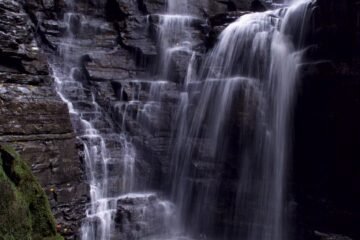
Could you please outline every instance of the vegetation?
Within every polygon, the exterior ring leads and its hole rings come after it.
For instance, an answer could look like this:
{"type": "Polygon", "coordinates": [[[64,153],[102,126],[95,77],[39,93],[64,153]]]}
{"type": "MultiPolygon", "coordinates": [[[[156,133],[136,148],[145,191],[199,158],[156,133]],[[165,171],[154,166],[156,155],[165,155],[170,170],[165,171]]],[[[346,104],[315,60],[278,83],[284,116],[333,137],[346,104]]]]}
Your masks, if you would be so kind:
{"type": "Polygon", "coordinates": [[[15,151],[10,147],[0,145],[0,240],[64,240],[61,236],[56,233],[55,221],[51,212],[48,200],[45,193],[32,174],[30,169],[15,151]]]}

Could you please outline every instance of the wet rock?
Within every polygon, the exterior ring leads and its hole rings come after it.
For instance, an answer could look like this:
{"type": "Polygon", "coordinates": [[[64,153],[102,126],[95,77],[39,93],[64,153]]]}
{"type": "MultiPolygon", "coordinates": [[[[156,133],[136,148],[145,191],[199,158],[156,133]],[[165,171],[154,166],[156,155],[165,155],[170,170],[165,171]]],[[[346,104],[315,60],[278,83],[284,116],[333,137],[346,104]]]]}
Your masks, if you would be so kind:
{"type": "Polygon", "coordinates": [[[314,229],[327,229],[357,238],[356,223],[358,212],[355,207],[358,201],[357,190],[352,187],[352,182],[357,181],[358,177],[353,178],[353,170],[356,165],[359,154],[353,143],[359,141],[359,134],[360,130],[357,124],[360,118],[359,114],[352,110],[359,108],[358,94],[360,90],[358,63],[350,61],[342,62],[334,61],[328,62],[309,63],[304,74],[300,79],[301,87],[295,114],[295,136],[296,142],[294,146],[295,156],[295,168],[294,172],[295,186],[294,191],[297,195],[297,209],[299,226],[309,231],[303,238],[313,238],[314,229]],[[336,129],[336,131],[328,132],[328,129],[336,129]],[[312,157],[307,158],[310,151],[312,157]],[[342,139],[336,142],[335,139],[342,139]],[[316,142],[317,147],[313,148],[316,142]],[[325,169],[323,164],[327,164],[325,169]],[[339,194],[343,197],[338,198],[339,194]],[[322,172],[320,178],[319,172],[322,172]]]}
{"type": "MultiPolygon", "coordinates": [[[[46,191],[51,203],[51,207],[58,223],[67,228],[69,235],[73,235],[77,232],[80,222],[84,215],[84,207],[88,197],[87,185],[81,184],[84,180],[84,173],[79,155],[76,141],[67,107],[60,99],[55,92],[47,61],[35,39],[35,28],[19,1],[12,1],[0,0],[0,10],[2,17],[0,25],[1,30],[0,51],[0,109],[1,114],[0,127],[0,142],[4,142],[15,147],[30,166],[34,174],[46,191]],[[56,196],[56,192],[65,194],[56,196]],[[71,186],[76,186],[74,190],[71,186]]],[[[43,8],[47,11],[53,11],[56,5],[54,1],[44,1],[44,6],[36,1],[27,1],[29,8],[43,8]]],[[[44,26],[57,35],[62,31],[56,21],[48,20],[44,26]]]]}
{"type": "Polygon", "coordinates": [[[115,220],[116,228],[120,231],[119,237],[122,237],[126,239],[135,239],[145,237],[151,237],[167,233],[166,231],[170,231],[174,220],[175,220],[175,209],[171,202],[162,201],[154,194],[130,194],[122,197],[118,200],[115,220]]]}
{"type": "Polygon", "coordinates": [[[96,81],[115,80],[119,80],[128,79],[134,77],[138,72],[144,70],[137,68],[134,59],[130,56],[128,52],[124,50],[119,50],[109,53],[94,53],[89,55],[90,59],[89,61],[85,63],[85,68],[86,72],[90,79],[96,81]]]}
{"type": "Polygon", "coordinates": [[[320,61],[318,62],[308,63],[302,64],[299,67],[299,72],[301,73],[301,77],[304,79],[308,80],[312,79],[328,77],[333,75],[336,73],[335,64],[330,61],[320,61]]]}
{"type": "Polygon", "coordinates": [[[324,240],[351,240],[351,238],[345,236],[334,234],[320,233],[322,232],[315,231],[315,235],[319,237],[319,239],[324,240]]]}
{"type": "Polygon", "coordinates": [[[209,25],[211,26],[209,32],[206,43],[206,47],[211,48],[215,44],[221,32],[231,23],[235,21],[242,16],[251,13],[250,11],[229,11],[231,12],[220,13],[209,17],[209,25]]]}
{"type": "Polygon", "coordinates": [[[211,16],[209,19],[210,25],[214,27],[215,26],[219,26],[228,24],[235,21],[243,15],[251,13],[250,11],[232,11],[230,12],[221,13],[211,16]]]}
{"type": "MultiPolygon", "coordinates": [[[[71,32],[74,38],[68,50],[72,55],[74,62],[82,61],[81,68],[77,70],[75,79],[85,85],[86,99],[82,99],[74,89],[67,89],[72,99],[77,99],[75,106],[85,111],[90,110],[86,119],[95,119],[93,123],[101,133],[107,134],[105,138],[112,159],[119,159],[123,154],[117,145],[121,145],[109,133],[116,135],[126,130],[132,138],[137,150],[136,175],[140,176],[138,180],[158,189],[164,185],[169,177],[171,129],[171,124],[174,120],[182,83],[190,56],[188,52],[180,51],[174,54],[172,58],[171,71],[174,75],[171,87],[166,87],[161,91],[160,102],[149,103],[152,78],[146,83],[138,83],[136,79],[152,76],[156,64],[155,60],[159,54],[156,24],[160,22],[157,14],[165,13],[166,3],[162,0],[141,0],[137,1],[119,0],[99,1],[91,0],[68,1],[56,0],[44,0],[24,1],[24,6],[34,25],[30,23],[17,1],[0,1],[0,8],[7,12],[0,26],[7,31],[0,31],[0,85],[0,102],[5,110],[1,110],[5,117],[0,123],[0,131],[8,132],[6,136],[1,136],[1,140],[16,143],[17,148],[24,152],[34,171],[47,188],[56,217],[61,224],[61,230],[69,239],[73,238],[84,215],[88,189],[84,181],[83,170],[77,155],[76,143],[65,106],[56,96],[53,90],[53,80],[49,75],[45,61],[40,56],[39,47],[35,42],[29,29],[37,27],[37,33],[43,44],[43,49],[51,48],[58,49],[60,54],[64,43],[70,43],[67,38],[71,32]],[[91,96],[95,97],[97,102],[102,108],[101,112],[95,112],[91,96]],[[70,10],[77,13],[69,21],[64,14],[70,10]],[[10,112],[10,108],[16,111],[10,112]]],[[[213,45],[221,31],[230,23],[251,10],[265,10],[253,4],[259,1],[244,0],[234,1],[200,1],[190,1],[189,12],[207,20],[194,19],[192,34],[196,36],[196,45],[192,48],[201,53],[205,52],[204,40],[208,49],[213,45]]],[[[199,160],[193,162],[194,175],[188,180],[200,190],[214,183],[216,187],[221,186],[223,197],[223,205],[216,209],[225,217],[219,217],[225,226],[231,213],[225,214],[229,201],[229,197],[236,188],[231,181],[236,163],[235,157],[229,158],[226,170],[220,172],[217,165],[212,163],[209,156],[210,148],[206,143],[206,139],[190,139],[195,144],[199,160]],[[225,180],[221,183],[219,174],[223,174],[225,180]],[[208,185],[203,179],[210,180],[208,185]]],[[[160,226],[143,223],[142,217],[155,222],[161,220],[161,216],[156,215],[155,210],[161,212],[156,195],[155,200],[139,197],[119,200],[117,215],[117,226],[120,231],[118,238],[127,239],[154,234],[160,230],[160,226]],[[141,206],[149,210],[142,216],[140,210],[141,206]]],[[[322,12],[314,9],[316,17],[313,38],[317,49],[307,55],[309,60],[321,60],[335,49],[340,53],[344,51],[337,46],[347,45],[343,34],[335,35],[346,27],[332,26],[339,19],[346,22],[347,17],[342,11],[322,12]]],[[[338,70],[332,63],[322,61],[303,65],[299,67],[308,82],[314,80],[319,76],[328,77],[338,70]]],[[[240,99],[239,106],[233,114],[234,130],[245,124],[251,129],[254,118],[243,113],[240,99]],[[243,118],[249,119],[244,123],[243,118]]],[[[110,184],[114,186],[120,185],[121,179],[113,177],[123,171],[120,165],[112,164],[110,184]]],[[[197,88],[195,87],[189,102],[194,106],[199,97],[197,88]]],[[[328,1],[316,1],[323,7],[328,5],[335,9],[345,3],[328,4],[328,1]]],[[[73,125],[77,130],[81,124],[73,121],[73,125]]],[[[49,56],[55,56],[58,52],[48,51],[49,56]]],[[[63,59],[59,58],[55,62],[60,65],[63,59]]],[[[99,141],[92,139],[82,139],[86,141],[99,141]]],[[[318,91],[323,93],[323,88],[318,87],[318,91]]],[[[94,219],[94,224],[98,224],[99,219],[94,219]]],[[[204,126],[204,132],[211,132],[204,126]]],[[[358,75],[354,73],[354,80],[358,75]]],[[[321,86],[328,86],[326,82],[321,86]]]]}
{"type": "Polygon", "coordinates": [[[251,3],[250,7],[251,11],[262,12],[267,10],[267,6],[262,1],[258,0],[253,0],[251,3]]]}
{"type": "Polygon", "coordinates": [[[27,164],[21,158],[11,147],[0,145],[0,189],[1,193],[0,198],[0,224],[0,237],[11,239],[46,239],[64,239],[56,233],[55,222],[51,212],[48,200],[44,191],[36,180],[27,164]]]}
{"type": "Polygon", "coordinates": [[[188,3],[188,7],[187,11],[191,14],[197,16],[202,16],[204,17],[216,14],[222,12],[226,12],[228,9],[228,5],[226,1],[214,1],[201,0],[197,1],[189,1],[188,3]]]}
{"type": "Polygon", "coordinates": [[[140,16],[137,15],[133,16],[129,16],[127,21],[126,28],[122,30],[121,37],[122,44],[123,44],[129,49],[144,57],[142,58],[149,57],[153,57],[157,55],[156,47],[154,42],[152,38],[148,22],[148,18],[145,16],[140,16]]]}
{"type": "Polygon", "coordinates": [[[177,51],[173,53],[171,57],[172,65],[170,65],[170,68],[175,70],[172,75],[174,75],[169,79],[173,79],[177,82],[183,83],[184,79],[186,78],[186,74],[188,69],[188,65],[191,59],[192,55],[192,53],[188,51],[177,51]]]}
{"type": "MultiPolygon", "coordinates": [[[[118,8],[124,17],[125,23],[118,23],[120,32],[120,36],[121,44],[128,49],[132,50],[138,54],[145,56],[152,56],[156,55],[156,48],[153,41],[152,41],[147,18],[146,14],[152,11],[151,6],[155,7],[155,1],[140,1],[138,5],[137,2],[130,2],[122,0],[119,0],[115,3],[117,4],[113,3],[114,7],[118,8]]],[[[156,2],[161,5],[160,1],[156,2]]]]}
{"type": "Polygon", "coordinates": [[[166,0],[142,0],[144,9],[146,13],[151,14],[156,13],[160,13],[166,11],[166,0]]]}

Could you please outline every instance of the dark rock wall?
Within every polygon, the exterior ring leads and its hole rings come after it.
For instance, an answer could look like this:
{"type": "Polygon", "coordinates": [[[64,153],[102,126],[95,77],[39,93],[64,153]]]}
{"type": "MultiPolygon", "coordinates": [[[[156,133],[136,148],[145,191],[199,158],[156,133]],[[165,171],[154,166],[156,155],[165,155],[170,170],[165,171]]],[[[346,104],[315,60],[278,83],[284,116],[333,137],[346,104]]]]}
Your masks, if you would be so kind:
{"type": "MultiPolygon", "coordinates": [[[[75,1],[55,0],[14,1],[0,0],[0,112],[0,141],[13,144],[31,165],[33,171],[47,191],[61,231],[72,239],[84,215],[88,192],[79,155],[79,147],[74,134],[66,105],[56,96],[51,75],[44,55],[57,60],[68,23],[72,32],[79,36],[81,48],[72,52],[82,68],[77,77],[95,96],[112,126],[111,130],[119,133],[125,130],[131,135],[137,150],[137,175],[147,179],[146,188],[161,189],[169,177],[169,148],[171,140],[171,131],[181,87],[181,81],[189,56],[175,56],[171,65],[175,72],[161,99],[162,107],[156,118],[149,118],[145,124],[138,122],[139,110],[148,100],[150,89],[149,83],[137,83],[136,79],[147,79],[156,73],[159,50],[156,35],[156,13],[163,13],[166,5],[164,0],[108,0],[104,1],[86,0],[75,1]],[[69,22],[64,22],[64,14],[71,9],[87,19],[86,26],[81,26],[81,19],[75,17],[69,22]],[[131,102],[133,94],[140,96],[138,105],[119,110],[118,102],[131,102]]],[[[296,205],[299,239],[310,239],[315,237],[313,231],[335,232],[357,236],[355,224],[360,216],[356,204],[358,169],[355,162],[359,157],[359,95],[360,5],[359,1],[318,0],[315,7],[309,36],[306,41],[310,47],[306,54],[307,64],[303,66],[295,124],[294,175],[290,185],[294,192],[290,197],[296,205]]],[[[263,6],[250,1],[204,1],[190,1],[190,11],[209,20],[194,24],[193,33],[199,43],[198,58],[213,45],[218,34],[225,26],[250,10],[264,10],[263,6]]],[[[227,211],[234,187],[226,179],[232,179],[233,163],[229,160],[229,170],[224,173],[222,210],[220,219],[227,219],[227,211]]]]}
{"type": "Polygon", "coordinates": [[[314,234],[315,229],[321,232],[333,232],[347,235],[355,239],[360,238],[360,231],[356,226],[360,219],[360,209],[358,205],[360,193],[358,185],[360,181],[359,166],[360,153],[359,149],[360,139],[360,70],[360,48],[359,27],[359,1],[317,1],[314,10],[314,16],[308,44],[312,46],[306,56],[306,63],[301,68],[302,74],[299,89],[299,97],[295,115],[295,121],[293,179],[295,183],[292,187],[296,204],[295,208],[297,213],[298,239],[317,239],[314,234]]]}
{"type": "Polygon", "coordinates": [[[13,149],[8,146],[4,146],[0,145],[0,189],[1,193],[0,198],[0,239],[4,240],[21,239],[27,240],[36,239],[59,240],[63,239],[57,232],[55,222],[45,193],[38,182],[33,175],[27,164],[13,149]]]}
{"type": "Polygon", "coordinates": [[[53,81],[46,59],[35,39],[35,33],[36,27],[24,10],[19,1],[0,0],[0,7],[0,114],[0,142],[5,142],[15,147],[31,167],[34,173],[48,194],[54,214],[59,225],[59,230],[69,232],[77,231],[79,224],[85,213],[84,205],[87,200],[88,190],[84,182],[84,174],[78,153],[77,144],[70,120],[67,107],[60,99],[54,90],[53,81]]]}
{"type": "MultiPolygon", "coordinates": [[[[137,181],[144,183],[139,188],[162,190],[167,187],[169,174],[171,134],[176,111],[186,67],[190,58],[188,54],[176,56],[172,59],[171,68],[175,70],[170,82],[162,92],[160,111],[151,112],[151,116],[140,122],[142,111],[149,98],[152,78],[158,71],[157,61],[159,53],[159,43],[156,34],[158,21],[156,15],[165,11],[166,6],[165,1],[128,1],[118,0],[98,1],[82,0],[80,1],[24,1],[24,6],[36,28],[38,39],[42,44],[42,48],[51,58],[53,63],[61,65],[61,44],[68,33],[66,28],[70,29],[75,38],[76,48],[72,49],[72,59],[80,65],[80,70],[77,74],[76,78],[94,94],[98,103],[102,107],[104,118],[99,123],[98,128],[106,134],[109,130],[119,133],[125,130],[129,133],[137,149],[136,170],[137,181]],[[65,13],[69,11],[76,13],[71,21],[66,21],[65,13]],[[123,106],[119,108],[119,104],[128,103],[133,100],[138,100],[136,105],[123,106]],[[111,118],[111,129],[106,125],[111,118]],[[140,78],[149,82],[138,82],[140,78]]],[[[235,10],[249,10],[251,1],[237,1],[233,4],[222,1],[190,1],[190,12],[205,18],[223,14],[228,10],[235,11],[228,17],[233,20],[246,12],[236,12],[235,10]]],[[[210,46],[208,35],[210,29],[204,20],[193,23],[192,32],[199,46],[199,60],[206,49],[205,45],[210,46]]],[[[215,171],[216,166],[198,170],[203,174],[208,174],[215,171]]],[[[112,156],[117,157],[118,149],[110,144],[108,148],[112,156]]],[[[223,26],[231,21],[223,22],[221,21],[213,25],[223,26]]],[[[227,187],[224,194],[229,190],[233,192],[233,187],[227,187]]],[[[206,159],[206,152],[202,152],[202,158],[206,159]]],[[[199,147],[203,144],[199,141],[199,147]]],[[[58,202],[60,194],[57,195],[58,202]]]]}
{"type": "MultiPolygon", "coordinates": [[[[66,1],[33,1],[24,3],[25,9],[37,27],[37,35],[43,47],[50,56],[56,56],[61,50],[61,44],[66,36],[66,27],[69,23],[69,29],[76,37],[75,41],[78,48],[73,50],[73,58],[79,62],[81,68],[77,78],[93,92],[105,115],[112,119],[113,131],[121,132],[125,130],[130,133],[137,150],[137,175],[147,179],[144,188],[160,189],[168,175],[169,155],[169,147],[171,140],[171,129],[183,79],[190,56],[187,54],[176,56],[172,60],[171,68],[176,69],[171,78],[172,83],[168,84],[161,97],[161,110],[144,122],[139,122],[139,116],[149,98],[152,78],[158,70],[157,61],[159,53],[159,48],[156,35],[158,20],[156,14],[165,12],[166,6],[165,1],[129,1],[117,0],[99,1],[81,0],[70,3],[66,1]],[[75,12],[79,15],[67,23],[64,15],[68,11],[75,12]],[[137,104],[119,108],[119,104],[129,103],[133,100],[139,100],[137,104]],[[139,78],[148,81],[139,83],[139,78]],[[139,99],[134,99],[134,95],[139,96],[139,99]]],[[[215,1],[190,1],[189,11],[200,16],[205,17],[223,13],[229,10],[237,10],[236,6],[231,7],[228,3],[215,1]]],[[[193,33],[199,43],[199,52],[204,52],[209,30],[204,20],[194,23],[193,33]]],[[[250,7],[241,1],[236,1],[242,9],[250,7]]],[[[61,58],[56,59],[52,62],[61,63],[61,58]]],[[[116,150],[110,146],[110,151],[116,154],[116,150]]]]}

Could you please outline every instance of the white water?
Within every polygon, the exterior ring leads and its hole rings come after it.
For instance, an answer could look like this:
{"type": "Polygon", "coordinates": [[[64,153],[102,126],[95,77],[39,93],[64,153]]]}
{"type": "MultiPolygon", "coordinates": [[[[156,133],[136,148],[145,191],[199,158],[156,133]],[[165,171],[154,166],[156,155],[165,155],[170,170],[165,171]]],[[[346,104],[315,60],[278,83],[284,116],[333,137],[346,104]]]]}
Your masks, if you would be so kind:
{"type": "MultiPolygon", "coordinates": [[[[286,207],[286,183],[291,145],[291,119],[296,90],[297,67],[301,62],[302,38],[307,22],[310,1],[306,0],[292,1],[290,8],[245,15],[227,27],[221,34],[218,42],[203,64],[197,81],[206,80],[202,85],[200,98],[193,115],[187,115],[188,99],[192,92],[186,91],[182,93],[178,113],[178,121],[175,134],[172,170],[174,177],[172,185],[173,199],[180,208],[189,230],[198,235],[209,235],[218,220],[216,216],[208,212],[210,208],[214,208],[221,197],[221,188],[216,177],[195,182],[191,178],[194,166],[198,165],[196,158],[197,152],[206,152],[208,166],[220,171],[226,165],[226,154],[232,132],[230,116],[234,116],[234,108],[239,104],[238,96],[243,96],[244,107],[243,111],[250,113],[255,108],[255,129],[252,147],[245,150],[239,162],[240,176],[233,221],[240,223],[223,238],[239,238],[249,240],[289,240],[288,231],[286,207]],[[193,139],[203,139],[207,145],[197,146],[193,139]]],[[[241,128],[240,136],[246,136],[248,124],[241,128]]]]}
{"type": "MultiPolygon", "coordinates": [[[[154,81],[131,79],[127,80],[133,89],[130,101],[120,101],[115,105],[122,117],[121,126],[123,133],[115,134],[114,128],[108,120],[103,109],[96,103],[96,98],[91,92],[91,86],[83,83],[75,77],[74,71],[78,72],[78,58],[87,53],[88,49],[83,46],[82,36],[87,34],[87,27],[98,23],[94,20],[89,20],[83,14],[71,12],[75,5],[71,0],[69,5],[72,9],[64,15],[64,21],[67,27],[67,37],[63,39],[59,50],[60,60],[54,60],[53,68],[57,91],[62,100],[67,103],[77,135],[84,147],[84,157],[88,182],[90,187],[90,202],[80,234],[82,240],[101,240],[138,238],[145,234],[157,234],[151,230],[160,227],[157,231],[163,235],[153,238],[156,239],[177,239],[173,229],[174,224],[175,208],[170,202],[161,200],[154,193],[131,193],[137,189],[136,164],[136,151],[128,136],[126,123],[133,109],[139,111],[137,121],[144,124],[153,120],[161,109],[161,93],[168,84],[166,80],[158,80],[154,81]],[[114,222],[119,213],[119,206],[132,215],[132,220],[122,220],[122,227],[128,229],[124,232],[118,233],[114,222]],[[149,94],[145,99],[141,96],[143,84],[150,85],[149,94]],[[73,26],[72,21],[80,21],[80,26],[73,26]],[[140,102],[146,100],[145,104],[141,105],[140,102]],[[142,230],[137,230],[139,224],[142,230]],[[134,205],[128,204],[134,201],[134,205]],[[156,221],[161,223],[152,223],[156,221]]],[[[173,16],[160,16],[161,36],[165,36],[163,42],[174,34],[181,34],[181,30],[173,32],[174,27],[187,26],[189,21],[175,15],[173,16]]],[[[173,41],[168,41],[164,56],[169,56],[178,50],[187,50],[186,45],[192,40],[188,39],[180,44],[173,41]]],[[[127,214],[121,217],[126,218],[127,214]]],[[[120,89],[123,94],[124,89],[120,89]]]]}
{"type": "MultiPolygon", "coordinates": [[[[296,31],[302,35],[303,23],[297,19],[306,19],[306,7],[309,1],[302,0],[293,3],[288,11],[278,10],[262,13],[247,14],[228,26],[219,37],[219,41],[203,63],[200,72],[196,71],[197,55],[192,49],[195,40],[191,33],[192,23],[199,18],[188,15],[187,1],[168,0],[168,14],[159,15],[159,23],[158,42],[161,54],[157,71],[158,80],[128,80],[133,87],[131,101],[119,101],[116,106],[122,117],[121,127],[124,134],[110,134],[106,130],[113,131],[112,126],[99,130],[95,125],[101,117],[105,121],[104,112],[96,102],[96,97],[90,93],[88,88],[74,78],[77,65],[71,50],[79,48],[75,34],[71,30],[60,51],[65,63],[53,66],[59,96],[67,103],[78,135],[84,145],[84,156],[90,188],[91,203],[87,211],[87,218],[83,225],[81,236],[82,240],[108,240],[116,238],[114,222],[120,201],[125,209],[135,213],[142,212],[136,220],[145,225],[145,229],[150,228],[154,209],[160,212],[162,216],[157,216],[156,221],[165,221],[162,225],[165,231],[164,235],[147,238],[155,240],[189,239],[181,234],[182,226],[197,239],[208,239],[217,220],[208,207],[215,207],[220,197],[220,186],[212,179],[203,178],[198,182],[189,182],[194,165],[202,165],[195,157],[198,150],[207,152],[207,156],[210,160],[206,163],[220,172],[226,162],[226,152],[229,141],[228,137],[231,132],[229,121],[238,102],[238,96],[242,95],[246,109],[250,111],[256,106],[256,123],[254,149],[249,149],[241,162],[234,221],[247,221],[245,225],[238,225],[241,230],[231,229],[230,235],[222,238],[227,240],[233,237],[246,240],[289,240],[286,229],[286,202],[285,195],[290,141],[291,112],[296,91],[297,66],[301,60],[301,49],[293,43],[291,36],[296,31]],[[177,112],[176,130],[174,132],[171,175],[171,197],[181,212],[182,224],[176,216],[175,206],[170,202],[157,199],[153,205],[147,203],[157,196],[151,193],[135,193],[137,184],[136,167],[136,150],[126,134],[127,128],[126,123],[133,108],[138,109],[137,122],[146,125],[155,121],[161,111],[162,95],[169,85],[170,63],[177,52],[185,52],[191,56],[184,81],[177,112]],[[195,85],[200,94],[194,113],[189,110],[191,106],[192,89],[195,85]],[[145,103],[141,105],[143,84],[150,84],[149,95],[145,97],[145,103]],[[107,145],[107,140],[116,145],[119,151],[114,157],[107,145]],[[202,139],[207,143],[199,147],[190,139],[202,139]],[[139,203],[141,209],[126,204],[130,201],[139,203]],[[114,168],[120,172],[121,177],[110,172],[114,168]],[[89,106],[85,110],[80,106],[83,101],[89,106]],[[204,131],[204,125],[208,130],[204,131]]],[[[138,237],[131,224],[127,223],[127,231],[133,237],[138,237]]],[[[64,16],[68,22],[77,14],[69,13],[64,16]]],[[[119,239],[130,239],[130,235],[124,234],[119,239]]],[[[86,17],[80,16],[81,22],[87,22],[86,17]]]]}
{"type": "Polygon", "coordinates": [[[186,14],[188,11],[188,1],[190,0],[169,0],[167,1],[168,13],[173,14],[186,14]]]}
{"type": "MultiPolygon", "coordinates": [[[[60,97],[68,106],[71,115],[72,121],[78,137],[83,144],[84,148],[84,157],[88,182],[90,187],[90,204],[87,210],[85,220],[81,230],[81,239],[88,240],[107,240],[112,238],[114,229],[114,214],[116,213],[119,199],[129,197],[132,195],[123,195],[134,190],[136,183],[135,171],[136,157],[136,152],[134,147],[129,140],[125,133],[121,134],[115,134],[112,126],[104,114],[104,112],[96,102],[95,96],[91,93],[90,86],[86,86],[75,78],[76,73],[80,72],[77,65],[78,57],[82,55],[82,51],[81,41],[77,39],[77,35],[71,31],[71,18],[79,16],[82,28],[88,24],[86,17],[80,14],[70,12],[65,15],[64,20],[67,25],[68,31],[67,38],[63,39],[63,42],[59,51],[62,60],[55,60],[52,68],[56,82],[56,89],[60,97]],[[121,178],[113,174],[114,170],[122,173],[121,178]],[[109,143],[112,147],[111,152],[108,147],[109,143]],[[75,48],[77,55],[72,52],[75,48]]],[[[146,198],[147,194],[138,194],[146,198]]],[[[81,29],[82,32],[87,30],[81,29]]]]}
{"type": "Polygon", "coordinates": [[[78,137],[82,142],[84,146],[84,158],[86,165],[87,178],[89,182],[91,202],[87,214],[87,219],[82,229],[82,239],[92,240],[90,239],[103,240],[110,239],[113,227],[113,216],[116,211],[117,206],[117,202],[114,196],[129,192],[134,188],[135,182],[134,170],[135,166],[135,149],[124,134],[117,135],[115,134],[102,133],[92,125],[98,121],[99,116],[103,115],[93,96],[90,98],[92,101],[88,103],[91,109],[86,111],[76,108],[72,102],[65,97],[71,86],[76,85],[76,91],[77,99],[89,100],[89,98],[86,94],[83,86],[74,80],[71,75],[64,75],[55,67],[53,67],[57,90],[59,95],[68,105],[72,119],[76,128],[78,137]],[[110,165],[113,169],[116,165],[123,173],[122,179],[117,187],[111,181],[109,170],[110,165]],[[114,144],[118,145],[120,151],[118,156],[111,156],[107,147],[106,141],[110,141],[114,144]]]}

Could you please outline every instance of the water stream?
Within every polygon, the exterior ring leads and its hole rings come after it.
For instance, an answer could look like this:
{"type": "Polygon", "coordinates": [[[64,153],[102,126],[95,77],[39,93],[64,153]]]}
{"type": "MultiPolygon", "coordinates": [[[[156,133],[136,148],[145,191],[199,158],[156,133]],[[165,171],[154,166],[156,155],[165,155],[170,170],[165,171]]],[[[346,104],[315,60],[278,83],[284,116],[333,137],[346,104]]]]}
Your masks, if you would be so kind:
{"type": "Polygon", "coordinates": [[[189,14],[188,0],[167,0],[167,12],[157,16],[159,58],[154,74],[145,79],[130,79],[122,81],[132,86],[132,96],[125,102],[121,96],[115,107],[122,117],[120,134],[116,134],[116,130],[106,113],[98,104],[90,86],[79,77],[79,58],[90,50],[82,45],[80,31],[73,31],[71,21],[77,21],[84,30],[90,23],[85,16],[70,9],[63,19],[67,24],[67,34],[62,41],[59,53],[62,61],[55,61],[52,65],[58,94],[68,105],[77,136],[84,146],[84,157],[91,199],[80,234],[82,240],[149,239],[177,240],[186,239],[209,239],[214,235],[216,239],[271,240],[291,240],[287,208],[287,170],[290,164],[291,142],[291,118],[296,93],[297,67],[301,63],[303,46],[301,36],[305,34],[310,0],[293,1],[289,7],[265,12],[245,15],[225,28],[214,47],[199,61],[201,53],[194,51],[195,41],[192,31],[195,22],[203,21],[200,17],[189,14]],[[126,120],[133,109],[137,109],[136,123],[150,126],[153,119],[157,119],[162,107],[162,95],[171,83],[171,61],[178,52],[187,53],[188,57],[185,78],[181,80],[181,89],[175,117],[170,153],[170,170],[169,191],[164,193],[170,200],[159,199],[156,193],[138,193],[139,185],[136,169],[136,149],[127,132],[126,120]],[[232,219],[226,219],[231,227],[224,227],[217,210],[225,197],[230,197],[233,205],[228,207],[232,219]],[[223,196],[223,187],[234,183],[236,191],[230,196],[223,196]],[[233,177],[224,175],[231,162],[235,162],[233,177]],[[144,105],[141,93],[144,85],[150,86],[144,105]],[[119,220],[122,224],[121,232],[116,225],[119,220]],[[232,179],[228,183],[223,179],[232,179]],[[126,217],[131,213],[133,218],[126,217]]]}
{"type": "Polygon", "coordinates": [[[289,164],[289,154],[291,150],[291,119],[296,91],[297,68],[300,63],[303,46],[301,41],[309,16],[310,1],[301,0],[292,2],[288,8],[259,13],[247,14],[228,26],[221,34],[216,45],[206,58],[196,78],[189,80],[201,85],[200,96],[196,104],[196,109],[188,114],[189,96],[194,94],[185,87],[178,110],[178,120],[172,160],[173,164],[172,199],[181,210],[188,231],[197,236],[206,236],[217,232],[216,227],[220,224],[217,216],[209,210],[218,208],[224,184],[222,170],[228,163],[230,156],[228,151],[233,144],[240,144],[236,142],[242,137],[252,143],[243,148],[238,167],[239,178],[237,184],[238,188],[233,209],[233,217],[234,227],[224,233],[223,239],[274,240],[291,239],[288,234],[291,224],[288,224],[286,194],[287,171],[289,164]],[[236,128],[232,123],[236,111],[251,114],[256,127],[251,134],[248,126],[243,118],[243,126],[236,128]],[[210,171],[216,171],[211,177],[207,176],[210,171]],[[298,37],[295,42],[293,37],[298,37]]]}

